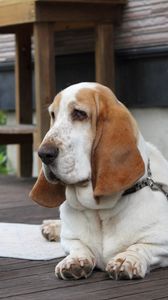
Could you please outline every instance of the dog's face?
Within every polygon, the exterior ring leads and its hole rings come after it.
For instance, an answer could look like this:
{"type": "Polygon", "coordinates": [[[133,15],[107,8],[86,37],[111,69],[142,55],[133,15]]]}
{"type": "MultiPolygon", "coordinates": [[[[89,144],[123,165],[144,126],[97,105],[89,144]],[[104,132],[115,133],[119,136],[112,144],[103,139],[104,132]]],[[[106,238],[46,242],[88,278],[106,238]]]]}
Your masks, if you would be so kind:
{"type": "Polygon", "coordinates": [[[94,104],[93,102],[92,89],[94,89],[95,84],[83,84],[83,88],[85,88],[85,95],[81,91],[79,94],[79,86],[76,85],[66,89],[57,95],[49,108],[49,110],[51,121],[51,126],[40,147],[38,152],[43,164],[43,171],[48,181],[53,182],[59,180],[66,184],[84,184],[91,179],[91,166],[90,162],[91,158],[91,151],[94,138],[94,132],[92,129],[92,120],[93,114],[92,109],[94,104]],[[90,100],[90,105],[87,104],[90,100]]]}
{"type": "Polygon", "coordinates": [[[49,108],[49,112],[51,117],[51,126],[42,143],[39,149],[39,155],[43,163],[43,169],[31,193],[31,197],[37,202],[45,206],[57,206],[65,200],[65,191],[61,184],[70,185],[78,185],[82,187],[86,187],[88,182],[92,183],[93,191],[93,197],[99,197],[118,193],[122,194],[122,192],[136,182],[145,173],[144,163],[137,147],[138,139],[138,129],[135,121],[125,106],[119,102],[111,90],[97,83],[81,83],[69,87],[57,95],[49,108]]]}

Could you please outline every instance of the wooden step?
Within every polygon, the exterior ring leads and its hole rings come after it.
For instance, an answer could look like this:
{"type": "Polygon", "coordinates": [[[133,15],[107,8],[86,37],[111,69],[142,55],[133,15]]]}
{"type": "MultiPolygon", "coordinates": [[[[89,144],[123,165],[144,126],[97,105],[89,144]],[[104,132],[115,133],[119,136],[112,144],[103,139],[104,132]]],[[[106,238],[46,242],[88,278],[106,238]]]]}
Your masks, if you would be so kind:
{"type": "Polygon", "coordinates": [[[33,134],[35,133],[36,129],[37,128],[33,125],[21,124],[17,125],[4,125],[0,126],[0,144],[20,144],[29,143],[33,143],[33,134]]]}
{"type": "Polygon", "coordinates": [[[18,125],[4,125],[0,126],[0,134],[33,134],[35,132],[36,128],[34,125],[20,124],[18,125]]]}

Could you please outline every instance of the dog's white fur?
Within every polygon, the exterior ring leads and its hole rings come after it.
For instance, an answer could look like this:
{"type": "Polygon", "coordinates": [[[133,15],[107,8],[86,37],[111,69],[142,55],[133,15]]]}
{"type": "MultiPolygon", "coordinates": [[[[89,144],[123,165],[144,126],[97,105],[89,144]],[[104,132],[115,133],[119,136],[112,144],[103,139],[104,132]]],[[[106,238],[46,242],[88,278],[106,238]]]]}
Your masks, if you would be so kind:
{"type": "MultiPolygon", "coordinates": [[[[63,181],[75,185],[68,185],[66,191],[66,201],[60,206],[61,230],[61,244],[68,255],[56,267],[56,275],[61,279],[88,277],[95,266],[108,272],[111,278],[143,278],[148,271],[155,268],[168,266],[168,202],[164,194],[158,191],[152,191],[148,186],[134,193],[122,197],[120,192],[114,196],[105,196],[101,198],[99,204],[94,200],[91,179],[91,169],[90,160],[93,138],[91,127],[88,123],[81,122],[74,124],[69,117],[68,112],[68,106],[70,102],[75,103],[75,96],[83,87],[94,88],[95,84],[85,83],[81,83],[70,87],[63,91],[60,105],[58,111],[56,112],[57,116],[45,138],[55,140],[60,143],[61,150],[56,170],[54,163],[51,168],[52,172],[63,181]],[[89,180],[89,184],[82,186],[74,183],[89,180]]],[[[166,185],[168,184],[168,163],[157,149],[152,145],[146,142],[139,131],[138,136],[138,147],[145,164],[146,171],[148,159],[149,157],[153,179],[166,185]]],[[[43,231],[51,229],[52,222],[43,225],[43,231]]],[[[47,168],[44,165],[44,173],[47,168]]],[[[87,106],[83,108],[87,111],[87,106]]],[[[52,105],[49,110],[52,111],[52,105]]]]}
{"type": "MultiPolygon", "coordinates": [[[[74,85],[62,91],[61,101],[59,107],[59,109],[56,113],[52,104],[49,109],[50,114],[52,111],[57,115],[55,122],[53,119],[52,125],[45,137],[45,140],[52,140],[58,144],[60,149],[59,158],[57,161],[57,167],[53,163],[51,167],[51,171],[61,180],[66,183],[71,184],[91,179],[91,175],[90,156],[93,139],[91,125],[89,122],[82,123],[78,122],[72,122],[68,112],[68,106],[73,105],[78,109],[79,103],[77,106],[75,95],[79,89],[86,87],[90,87],[94,88],[95,84],[83,83],[79,85],[74,85]]],[[[44,172],[46,167],[43,164],[44,172]]],[[[82,109],[82,104],[80,104],[80,109],[82,109]]],[[[87,107],[83,108],[87,111],[87,107]]]]}

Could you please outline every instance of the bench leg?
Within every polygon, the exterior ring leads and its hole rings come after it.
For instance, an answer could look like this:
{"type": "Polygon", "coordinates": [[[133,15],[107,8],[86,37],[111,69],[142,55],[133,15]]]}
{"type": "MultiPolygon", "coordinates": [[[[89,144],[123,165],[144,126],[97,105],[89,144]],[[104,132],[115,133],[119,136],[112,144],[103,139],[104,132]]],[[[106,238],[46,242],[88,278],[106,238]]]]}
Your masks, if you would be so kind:
{"type": "Polygon", "coordinates": [[[32,175],[33,156],[33,155],[33,136],[30,136],[30,138],[26,140],[28,141],[18,146],[17,153],[18,159],[18,166],[19,174],[17,175],[24,177],[31,177],[32,175]]]}
{"type": "Polygon", "coordinates": [[[114,31],[113,24],[100,24],[96,26],[95,56],[96,74],[96,81],[107,86],[113,90],[114,90],[115,83],[115,79],[114,77],[115,73],[114,50],[114,31]]]}
{"type": "MultiPolygon", "coordinates": [[[[16,34],[16,53],[15,76],[16,98],[16,120],[18,124],[32,124],[32,72],[31,49],[31,32],[20,30],[16,34]]],[[[28,177],[32,176],[32,138],[28,143],[19,145],[17,155],[18,159],[17,176],[28,177]]]]}
{"type": "MultiPolygon", "coordinates": [[[[48,107],[52,102],[54,98],[56,92],[55,83],[55,62],[54,41],[54,37],[53,24],[47,23],[38,23],[34,25],[34,34],[35,56],[35,87],[36,105],[37,127],[37,141],[38,147],[49,128],[49,120],[48,107]]],[[[41,164],[39,160],[39,169],[41,168],[41,164]]]]}

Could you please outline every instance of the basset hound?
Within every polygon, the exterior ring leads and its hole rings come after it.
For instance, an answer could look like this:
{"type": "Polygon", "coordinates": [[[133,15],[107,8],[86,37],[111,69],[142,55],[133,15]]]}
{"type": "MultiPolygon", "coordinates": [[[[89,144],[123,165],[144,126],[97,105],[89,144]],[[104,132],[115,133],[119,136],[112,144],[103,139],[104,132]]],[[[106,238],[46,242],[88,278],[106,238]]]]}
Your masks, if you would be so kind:
{"type": "Polygon", "coordinates": [[[67,255],[56,267],[55,272],[57,277],[63,279],[76,279],[89,277],[95,267],[107,272],[112,279],[135,278],[143,278],[151,269],[168,266],[168,198],[163,187],[167,187],[168,181],[168,162],[154,146],[144,140],[132,115],[122,103],[118,100],[110,89],[97,83],[80,83],[71,86],[60,92],[55,98],[49,109],[51,120],[51,126],[40,146],[38,153],[42,161],[42,170],[31,192],[31,196],[33,200],[44,206],[53,207],[60,206],[60,221],[45,221],[42,230],[44,235],[50,240],[60,238],[62,246],[67,255]]]}

